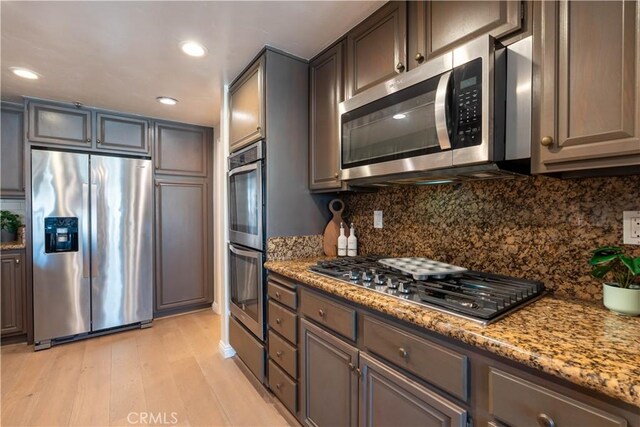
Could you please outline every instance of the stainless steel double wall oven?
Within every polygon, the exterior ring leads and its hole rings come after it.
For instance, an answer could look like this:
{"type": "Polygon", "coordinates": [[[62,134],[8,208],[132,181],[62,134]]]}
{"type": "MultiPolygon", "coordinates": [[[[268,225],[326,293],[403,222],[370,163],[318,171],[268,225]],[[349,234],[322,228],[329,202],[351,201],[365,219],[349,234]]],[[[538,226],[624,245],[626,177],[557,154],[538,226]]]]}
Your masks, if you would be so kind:
{"type": "Polygon", "coordinates": [[[265,274],[263,266],[265,250],[264,223],[265,219],[264,212],[265,203],[264,192],[264,151],[263,140],[231,154],[229,158],[229,171],[228,175],[229,195],[229,273],[232,315],[238,320],[260,340],[264,341],[264,318],[263,289],[265,274]]]}

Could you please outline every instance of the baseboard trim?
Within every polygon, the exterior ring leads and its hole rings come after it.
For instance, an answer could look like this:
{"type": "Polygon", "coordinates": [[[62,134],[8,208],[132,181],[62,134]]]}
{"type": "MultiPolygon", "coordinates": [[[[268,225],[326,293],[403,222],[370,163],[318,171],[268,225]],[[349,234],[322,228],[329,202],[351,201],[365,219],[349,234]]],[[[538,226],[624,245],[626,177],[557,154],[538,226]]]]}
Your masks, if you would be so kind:
{"type": "Polygon", "coordinates": [[[221,340],[218,345],[218,349],[223,358],[228,358],[233,357],[236,353],[232,346],[226,343],[225,343],[221,340]]]}
{"type": "Polygon", "coordinates": [[[213,312],[219,315],[221,314],[220,309],[220,307],[217,302],[214,301],[211,306],[213,312]]]}

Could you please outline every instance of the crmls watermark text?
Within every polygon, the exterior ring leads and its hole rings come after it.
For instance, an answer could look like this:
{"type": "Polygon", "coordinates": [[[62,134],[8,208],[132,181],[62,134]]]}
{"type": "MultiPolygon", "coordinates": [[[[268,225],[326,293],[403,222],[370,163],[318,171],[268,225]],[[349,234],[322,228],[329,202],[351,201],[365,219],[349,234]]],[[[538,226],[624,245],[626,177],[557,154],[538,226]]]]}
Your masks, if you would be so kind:
{"type": "Polygon", "coordinates": [[[130,412],[127,417],[128,424],[139,425],[173,425],[178,423],[178,413],[176,412],[166,413],[168,412],[160,412],[156,413],[150,412],[130,412]]]}

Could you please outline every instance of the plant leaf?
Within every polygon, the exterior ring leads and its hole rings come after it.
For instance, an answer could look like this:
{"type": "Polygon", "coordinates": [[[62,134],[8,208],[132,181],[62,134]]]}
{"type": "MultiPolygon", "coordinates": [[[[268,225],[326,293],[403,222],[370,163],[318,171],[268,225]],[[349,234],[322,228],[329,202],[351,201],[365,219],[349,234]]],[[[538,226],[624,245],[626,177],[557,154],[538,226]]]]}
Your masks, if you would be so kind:
{"type": "Polygon", "coordinates": [[[632,275],[635,276],[640,274],[640,257],[636,258],[635,259],[629,256],[625,255],[620,255],[620,259],[624,265],[628,268],[632,275]]]}
{"type": "Polygon", "coordinates": [[[589,264],[592,265],[597,265],[609,262],[617,258],[622,255],[615,253],[609,253],[607,254],[594,254],[592,258],[590,259],[589,264]]]}
{"type": "Polygon", "coordinates": [[[611,270],[612,266],[610,265],[600,265],[596,266],[592,269],[591,274],[592,276],[598,279],[601,279],[611,270]]]}
{"type": "Polygon", "coordinates": [[[596,249],[592,251],[593,257],[597,256],[614,254],[618,254],[623,253],[623,249],[621,247],[615,246],[605,246],[596,249]]]}

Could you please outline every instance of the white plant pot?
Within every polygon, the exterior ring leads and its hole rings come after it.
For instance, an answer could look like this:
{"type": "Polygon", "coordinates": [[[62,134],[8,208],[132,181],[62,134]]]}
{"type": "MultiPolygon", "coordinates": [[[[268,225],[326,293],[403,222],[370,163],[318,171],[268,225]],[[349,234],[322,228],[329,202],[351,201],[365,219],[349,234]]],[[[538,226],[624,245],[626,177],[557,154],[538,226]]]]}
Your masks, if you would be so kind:
{"type": "Polygon", "coordinates": [[[603,300],[605,307],[620,314],[631,316],[636,316],[640,315],[640,289],[634,288],[622,288],[605,283],[603,285],[603,300]]]}

